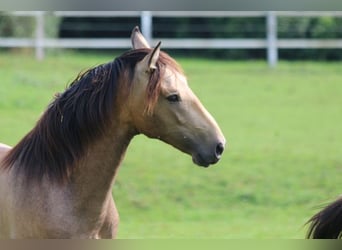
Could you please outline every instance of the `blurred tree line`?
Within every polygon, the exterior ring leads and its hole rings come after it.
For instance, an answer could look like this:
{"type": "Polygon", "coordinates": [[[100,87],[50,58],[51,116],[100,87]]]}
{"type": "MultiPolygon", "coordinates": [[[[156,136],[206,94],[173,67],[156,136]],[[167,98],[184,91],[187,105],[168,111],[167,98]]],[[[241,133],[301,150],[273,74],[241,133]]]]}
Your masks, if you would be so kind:
{"type": "MultiPolygon", "coordinates": [[[[0,37],[21,37],[30,38],[34,36],[35,32],[35,28],[36,22],[34,16],[17,16],[9,15],[5,13],[0,11],[0,37]]],[[[46,15],[44,20],[45,30],[45,37],[57,37],[59,32],[59,27],[61,19],[55,16],[51,15],[46,15]]]]}
{"type": "Polygon", "coordinates": [[[0,36],[3,37],[31,37],[33,32],[34,32],[34,24],[35,26],[34,19],[31,17],[22,17],[16,16],[0,15],[0,36]]]}
{"type": "MultiPolygon", "coordinates": [[[[153,37],[162,38],[266,38],[266,17],[248,17],[202,18],[198,17],[194,18],[179,17],[175,18],[159,17],[153,17],[153,37]]],[[[140,17],[72,17],[58,18],[50,15],[46,15],[45,28],[48,37],[75,38],[125,38],[129,37],[133,27],[140,23],[140,17]]],[[[277,17],[278,37],[287,39],[296,38],[329,39],[342,38],[342,17],[277,17]]],[[[265,49],[197,49],[192,50],[184,49],[178,49],[171,52],[191,56],[200,56],[227,59],[257,59],[266,57],[266,53],[265,49]]],[[[7,16],[0,13],[0,36],[22,36],[31,37],[34,33],[34,18],[30,17],[7,16]]],[[[304,59],[319,60],[338,60],[342,59],[342,49],[280,49],[279,54],[280,58],[288,60],[300,60],[304,59]]]]}

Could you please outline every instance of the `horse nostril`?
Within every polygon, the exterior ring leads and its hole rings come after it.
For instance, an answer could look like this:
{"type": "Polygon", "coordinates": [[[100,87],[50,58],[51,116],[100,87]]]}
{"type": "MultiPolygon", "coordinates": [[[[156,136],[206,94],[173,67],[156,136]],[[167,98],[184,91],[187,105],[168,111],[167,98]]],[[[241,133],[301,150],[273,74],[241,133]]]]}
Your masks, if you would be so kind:
{"type": "Polygon", "coordinates": [[[224,145],[222,143],[218,143],[216,147],[216,149],[215,153],[217,158],[220,158],[224,150],[224,145]]]}

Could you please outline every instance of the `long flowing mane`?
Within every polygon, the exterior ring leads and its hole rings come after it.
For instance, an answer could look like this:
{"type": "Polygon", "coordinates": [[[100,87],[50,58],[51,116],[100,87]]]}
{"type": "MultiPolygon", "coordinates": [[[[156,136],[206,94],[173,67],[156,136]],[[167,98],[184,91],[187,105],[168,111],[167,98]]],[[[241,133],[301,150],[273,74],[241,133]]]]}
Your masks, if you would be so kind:
{"type": "MultiPolygon", "coordinates": [[[[56,95],[54,100],[49,105],[33,129],[7,154],[2,163],[3,170],[13,169],[17,173],[23,174],[28,181],[39,181],[45,176],[51,180],[60,183],[66,181],[79,161],[86,151],[90,143],[104,135],[105,128],[112,122],[115,110],[121,107],[115,105],[117,89],[125,87],[130,88],[134,75],[135,65],[146,56],[150,49],[130,50],[111,62],[90,69],[78,76],[63,93],[56,95]]],[[[159,93],[161,80],[166,66],[176,71],[181,72],[180,68],[176,62],[165,53],[161,53],[156,70],[150,74],[150,80],[146,92],[146,104],[149,109],[156,103],[159,93]]]]}

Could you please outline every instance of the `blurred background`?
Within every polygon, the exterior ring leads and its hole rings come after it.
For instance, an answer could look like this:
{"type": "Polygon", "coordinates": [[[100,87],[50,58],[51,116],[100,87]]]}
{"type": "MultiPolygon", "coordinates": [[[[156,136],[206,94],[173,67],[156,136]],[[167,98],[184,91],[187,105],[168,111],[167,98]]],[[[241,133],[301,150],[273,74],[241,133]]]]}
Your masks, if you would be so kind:
{"type": "MultiPolygon", "coordinates": [[[[293,11],[277,12],[247,11],[243,12],[235,11],[158,11],[98,11],[60,11],[50,12],[16,11],[18,12],[0,12],[0,47],[4,48],[9,47],[62,48],[85,49],[116,49],[129,48],[128,38],[133,27],[139,25],[146,37],[153,43],[162,38],[164,48],[175,50],[180,54],[190,56],[198,56],[223,59],[261,59],[269,57],[270,63],[274,64],[278,57],[287,60],[340,60],[342,53],[342,43],[338,40],[342,35],[342,12],[338,11],[332,12],[303,12],[293,11]]],[[[38,52],[37,57],[42,57],[42,52],[38,52]]]]}
{"type": "Polygon", "coordinates": [[[0,141],[13,146],[32,128],[56,92],[62,92],[80,71],[112,60],[123,52],[131,48],[130,33],[137,24],[152,46],[162,40],[162,49],[176,59],[184,69],[190,86],[219,124],[228,142],[228,147],[219,163],[207,169],[197,168],[192,162],[190,157],[161,142],[138,136],[132,141],[117,177],[113,192],[120,215],[119,238],[284,238],[304,238],[306,233],[306,221],[323,205],[333,200],[341,193],[342,145],[342,12],[259,12],[199,11],[193,12],[169,11],[100,11],[53,11],[0,12],[0,141]]]}

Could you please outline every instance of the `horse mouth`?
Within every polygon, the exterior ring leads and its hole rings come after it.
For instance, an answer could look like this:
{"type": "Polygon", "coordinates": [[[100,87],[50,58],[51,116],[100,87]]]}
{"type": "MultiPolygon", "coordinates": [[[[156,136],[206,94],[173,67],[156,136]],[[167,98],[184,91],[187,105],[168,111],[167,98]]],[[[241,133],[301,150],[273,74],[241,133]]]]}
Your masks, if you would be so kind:
{"type": "Polygon", "coordinates": [[[208,167],[213,164],[217,163],[218,162],[220,158],[219,157],[215,157],[210,159],[204,159],[206,158],[199,154],[194,154],[192,157],[193,162],[197,165],[203,167],[207,168],[208,167]]]}

